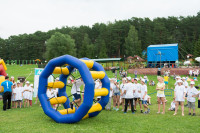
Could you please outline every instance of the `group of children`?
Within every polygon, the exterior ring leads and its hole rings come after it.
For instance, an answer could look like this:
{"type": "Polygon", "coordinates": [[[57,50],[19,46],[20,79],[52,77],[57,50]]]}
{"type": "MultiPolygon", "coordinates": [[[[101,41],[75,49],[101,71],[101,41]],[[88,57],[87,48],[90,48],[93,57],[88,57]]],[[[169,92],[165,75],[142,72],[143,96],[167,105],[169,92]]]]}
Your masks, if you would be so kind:
{"type": "Polygon", "coordinates": [[[141,79],[141,85],[138,81],[140,80],[137,78],[132,79],[131,77],[126,77],[128,78],[123,78],[121,84],[118,82],[116,78],[114,78],[110,79],[110,89],[109,102],[106,107],[107,110],[111,110],[111,102],[113,99],[113,110],[119,111],[119,105],[122,104],[122,112],[123,110],[126,115],[128,106],[129,104],[129,109],[130,107],[133,114],[134,114],[136,110],[137,103],[139,104],[141,113],[148,114],[150,111],[148,104],[150,104],[150,96],[147,95],[147,90],[146,79],[141,79]],[[143,111],[142,106],[143,104],[144,109],[144,113],[143,111]]]}
{"type": "Polygon", "coordinates": [[[19,108],[17,107],[21,108],[23,103],[24,107],[27,107],[32,106],[32,102],[33,90],[33,84],[29,84],[31,83],[28,81],[26,81],[24,86],[23,87],[23,82],[17,81],[16,83],[15,81],[13,75],[11,78],[11,82],[13,82],[13,87],[11,99],[12,103],[12,108],[19,108]]]}

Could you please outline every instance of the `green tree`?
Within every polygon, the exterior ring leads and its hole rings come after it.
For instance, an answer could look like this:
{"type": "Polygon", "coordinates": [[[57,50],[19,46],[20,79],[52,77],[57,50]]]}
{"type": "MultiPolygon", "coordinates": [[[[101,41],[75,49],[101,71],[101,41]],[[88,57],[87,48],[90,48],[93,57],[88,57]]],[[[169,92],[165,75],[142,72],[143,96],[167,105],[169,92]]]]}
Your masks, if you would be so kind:
{"type": "Polygon", "coordinates": [[[81,57],[86,57],[91,58],[87,56],[91,54],[87,52],[91,52],[92,48],[91,50],[89,45],[91,45],[91,42],[89,38],[87,33],[85,33],[84,38],[82,42],[82,47],[81,45],[80,53],[81,57]]]}
{"type": "Polygon", "coordinates": [[[100,43],[101,48],[100,46],[99,58],[107,58],[107,50],[106,45],[104,40],[103,39],[100,43]]]}
{"type": "Polygon", "coordinates": [[[48,61],[49,60],[53,58],[67,54],[71,55],[76,56],[76,52],[74,40],[68,35],[65,35],[61,33],[57,32],[55,34],[51,36],[51,38],[47,40],[46,44],[46,48],[45,57],[48,61]]]}
{"type": "Polygon", "coordinates": [[[134,26],[131,26],[127,37],[125,39],[125,45],[124,43],[125,50],[125,54],[126,56],[130,56],[139,55],[140,56],[142,51],[141,46],[141,42],[138,38],[138,33],[134,26]]]}
{"type": "Polygon", "coordinates": [[[196,57],[200,57],[200,36],[194,47],[194,56],[196,57]]]}

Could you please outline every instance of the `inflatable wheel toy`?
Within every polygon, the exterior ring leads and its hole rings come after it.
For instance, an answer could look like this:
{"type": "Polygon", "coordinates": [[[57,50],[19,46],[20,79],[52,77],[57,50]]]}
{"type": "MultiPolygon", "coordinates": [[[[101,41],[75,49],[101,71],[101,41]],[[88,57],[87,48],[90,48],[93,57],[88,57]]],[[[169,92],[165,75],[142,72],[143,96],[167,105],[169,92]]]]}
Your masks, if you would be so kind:
{"type": "Polygon", "coordinates": [[[39,78],[39,82],[38,95],[42,107],[45,114],[50,117],[55,121],[59,123],[72,123],[79,122],[80,120],[85,118],[97,116],[101,111],[107,104],[109,100],[110,84],[110,82],[102,66],[98,63],[91,60],[87,58],[78,59],[72,56],[68,55],[64,55],[50,60],[42,72],[39,78]],[[74,68],[78,69],[81,76],[85,85],[84,98],[84,99],[82,103],[79,107],[78,109],[72,108],[70,108],[70,101],[68,96],[66,92],[67,79],[70,74],[74,69],[74,68]],[[59,97],[53,97],[55,98],[48,99],[46,92],[49,87],[52,88],[59,88],[58,95],[59,93],[59,97]],[[59,82],[52,82],[48,83],[48,77],[53,74],[61,74],[59,78],[59,82]],[[95,86],[94,79],[98,79],[97,78],[101,80],[102,84],[102,88],[100,89],[94,89],[95,86]],[[57,110],[53,109],[51,105],[55,105],[53,104],[63,104],[63,105],[65,109],[61,110],[57,110]],[[93,99],[97,96],[101,96],[101,100],[93,105],[93,99]],[[67,63],[67,67],[62,67],[60,66],[66,65],[67,63]],[[89,71],[92,70],[94,71],[89,71]]]}

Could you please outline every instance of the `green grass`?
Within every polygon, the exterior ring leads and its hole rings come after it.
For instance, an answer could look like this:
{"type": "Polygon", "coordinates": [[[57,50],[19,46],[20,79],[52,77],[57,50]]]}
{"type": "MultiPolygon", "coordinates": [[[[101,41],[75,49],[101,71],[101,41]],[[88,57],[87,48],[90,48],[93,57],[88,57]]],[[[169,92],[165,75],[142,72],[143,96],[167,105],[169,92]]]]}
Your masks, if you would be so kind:
{"type": "MultiPolygon", "coordinates": [[[[150,114],[146,115],[137,112],[133,115],[130,111],[126,114],[123,114],[120,106],[120,111],[116,112],[117,111],[107,111],[103,110],[99,115],[93,118],[86,119],[74,124],[60,124],[55,122],[50,118],[44,114],[42,108],[37,104],[30,108],[14,109],[3,112],[1,108],[0,111],[0,133],[7,132],[42,132],[46,133],[47,132],[93,132],[143,132],[141,133],[150,132],[155,132],[153,133],[162,132],[180,132],[180,133],[184,132],[188,133],[189,132],[199,132],[200,128],[199,126],[200,118],[200,112],[198,108],[196,109],[197,116],[193,117],[188,115],[188,108],[185,108],[185,116],[183,117],[181,116],[180,107],[177,116],[172,116],[173,112],[168,112],[167,110],[170,106],[171,100],[172,102],[172,97],[167,97],[168,101],[166,105],[166,115],[156,114],[157,111],[156,94],[151,95],[152,99],[152,105],[150,106],[151,112],[150,114]]],[[[33,83],[34,79],[34,68],[38,66],[33,65],[15,66],[17,65],[9,66],[7,72],[11,76],[28,76],[32,72],[32,73],[28,80],[33,83]]],[[[155,87],[148,87],[148,93],[155,92],[155,87]]],[[[169,84],[169,88],[173,87],[174,81],[171,77],[169,84]]],[[[156,76],[148,76],[149,79],[156,81],[156,76]]],[[[113,74],[109,71],[107,73],[109,77],[113,77],[113,74]]],[[[0,109],[2,106],[2,101],[0,101],[0,109]]],[[[71,90],[69,89],[66,91],[68,92],[71,90]]],[[[32,102],[34,103],[35,98],[32,102]]]]}

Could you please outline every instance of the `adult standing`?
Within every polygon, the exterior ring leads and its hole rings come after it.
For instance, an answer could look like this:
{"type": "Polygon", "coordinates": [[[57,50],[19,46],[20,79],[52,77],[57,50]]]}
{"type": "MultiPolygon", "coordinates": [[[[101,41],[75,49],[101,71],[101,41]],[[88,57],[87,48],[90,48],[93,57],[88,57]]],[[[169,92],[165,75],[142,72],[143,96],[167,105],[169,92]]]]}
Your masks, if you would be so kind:
{"type": "Polygon", "coordinates": [[[10,109],[11,107],[11,98],[13,86],[13,84],[10,80],[9,82],[9,76],[6,76],[5,79],[5,81],[1,83],[0,90],[2,89],[2,85],[4,87],[3,100],[3,110],[6,111],[6,109],[10,109]],[[8,107],[7,104],[7,100],[8,102],[8,107]]]}
{"type": "Polygon", "coordinates": [[[160,105],[162,101],[163,106],[163,110],[162,114],[165,114],[165,96],[164,92],[165,86],[164,79],[163,78],[159,76],[157,79],[158,79],[158,82],[156,87],[157,93],[158,108],[158,112],[156,113],[160,113],[160,105]]]}

